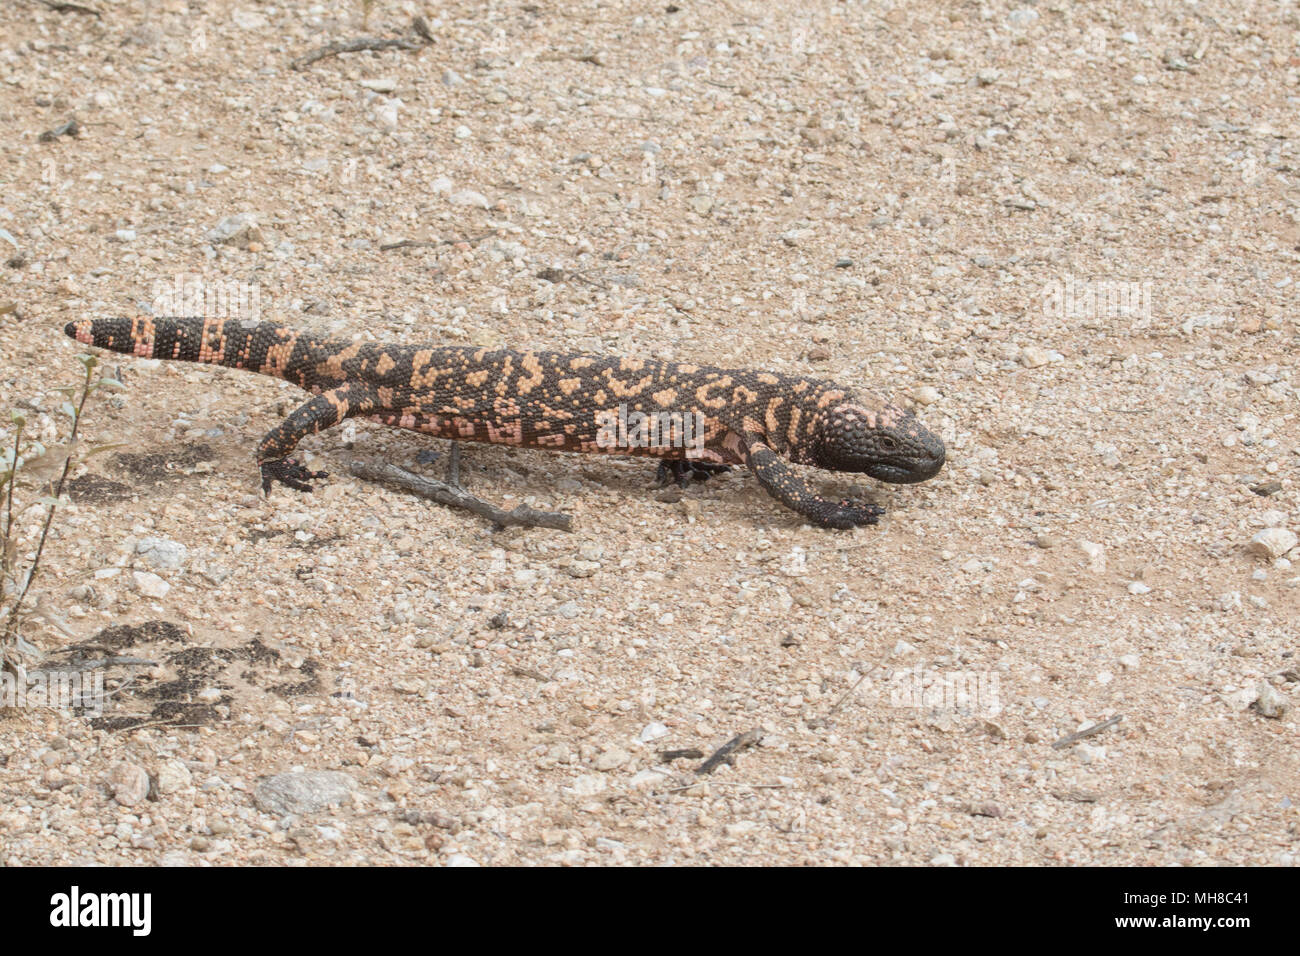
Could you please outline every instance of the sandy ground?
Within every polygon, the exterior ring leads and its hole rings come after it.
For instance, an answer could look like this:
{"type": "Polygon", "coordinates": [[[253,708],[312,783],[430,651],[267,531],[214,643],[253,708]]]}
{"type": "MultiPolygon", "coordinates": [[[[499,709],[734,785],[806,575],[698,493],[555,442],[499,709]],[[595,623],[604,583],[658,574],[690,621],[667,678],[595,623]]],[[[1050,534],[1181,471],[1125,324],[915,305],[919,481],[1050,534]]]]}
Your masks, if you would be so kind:
{"type": "MultiPolygon", "coordinates": [[[[127,388],[93,397],[83,426],[89,441],[127,444],[78,465],[39,579],[42,612],[23,632],[55,662],[127,656],[156,664],[107,667],[102,716],[25,706],[0,719],[0,859],[7,863],[610,864],[1294,864],[1300,850],[1297,617],[1300,606],[1296,285],[1300,264],[1300,17],[1294,6],[1257,3],[935,3],[452,2],[358,4],[85,0],[102,19],[22,0],[0,7],[0,304],[3,401],[51,444],[67,429],[57,391],[80,374],[65,321],[156,309],[189,282],[221,309],[367,341],[473,343],[632,354],[804,373],[914,400],[951,454],[940,477],[917,487],[862,486],[890,509],[882,525],[841,534],[801,525],[740,470],[660,501],[646,461],[467,447],[466,485],[487,499],[567,510],[578,531],[510,530],[346,476],[356,456],[439,473],[442,443],[364,423],[305,441],[307,459],[334,474],[315,495],[258,494],[252,449],[301,394],[263,376],[111,357],[127,388]],[[293,70],[289,61],[325,43],[364,36],[408,38],[419,49],[350,53],[293,70]],[[708,775],[663,750],[713,750],[753,729],[762,739],[708,775]],[[1054,741],[1115,716],[1118,722],[1071,745],[1054,741]],[[1276,554],[1253,553],[1250,539],[1268,528],[1276,554]],[[76,117],[77,134],[38,138],[76,117]],[[420,14],[433,42],[409,31],[420,14]]],[[[39,505],[17,518],[28,548],[39,505]]]]}

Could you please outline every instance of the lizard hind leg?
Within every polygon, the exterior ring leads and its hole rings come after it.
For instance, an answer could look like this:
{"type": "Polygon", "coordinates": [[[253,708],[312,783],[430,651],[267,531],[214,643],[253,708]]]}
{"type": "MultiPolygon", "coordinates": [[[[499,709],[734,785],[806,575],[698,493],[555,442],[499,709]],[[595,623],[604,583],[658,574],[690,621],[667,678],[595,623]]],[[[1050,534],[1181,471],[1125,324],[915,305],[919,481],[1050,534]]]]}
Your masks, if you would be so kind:
{"type": "Polygon", "coordinates": [[[377,407],[377,396],[367,386],[350,383],[316,396],[298,408],[261,440],[257,456],[264,493],[269,494],[274,483],[279,482],[298,491],[311,492],[313,487],[307,481],[328,477],[326,472],[312,472],[289,455],[302,438],[330,427],[353,415],[370,413],[377,407]]]}
{"type": "Polygon", "coordinates": [[[653,488],[663,488],[674,482],[680,487],[685,488],[694,481],[702,482],[717,474],[728,472],[732,469],[727,465],[683,459],[666,459],[660,459],[653,488]]]}

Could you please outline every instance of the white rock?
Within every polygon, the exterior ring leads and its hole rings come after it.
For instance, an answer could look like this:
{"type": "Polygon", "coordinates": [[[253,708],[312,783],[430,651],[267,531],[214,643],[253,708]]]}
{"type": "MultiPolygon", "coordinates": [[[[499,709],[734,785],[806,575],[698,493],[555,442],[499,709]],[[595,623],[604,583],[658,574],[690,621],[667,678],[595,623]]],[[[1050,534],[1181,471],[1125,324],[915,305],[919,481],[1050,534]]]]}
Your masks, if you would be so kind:
{"type": "Polygon", "coordinates": [[[260,810],[279,816],[312,813],[334,805],[351,802],[356,785],[355,779],[340,771],[291,771],[282,773],[263,781],[256,786],[254,797],[260,810]]]}
{"type": "Polygon", "coordinates": [[[598,754],[595,759],[593,765],[596,770],[604,772],[610,772],[623,766],[631,759],[628,753],[619,748],[615,747],[598,754]]]}
{"type": "Polygon", "coordinates": [[[667,778],[667,774],[653,769],[646,769],[639,772],[633,776],[630,782],[631,789],[643,789],[657,786],[667,778]]]}
{"type": "Polygon", "coordinates": [[[1048,364],[1052,361],[1053,353],[1033,345],[1022,348],[1019,357],[1019,363],[1028,368],[1037,368],[1048,364]]]}
{"type": "Polygon", "coordinates": [[[186,562],[188,555],[187,548],[181,543],[167,539],[157,538],[143,538],[136,545],[136,553],[142,556],[152,567],[173,570],[179,570],[186,562]]]}
{"type": "Polygon", "coordinates": [[[913,400],[918,404],[924,406],[928,406],[934,404],[940,400],[941,396],[940,392],[932,386],[927,385],[916,388],[912,393],[913,400]]]}
{"type": "Polygon", "coordinates": [[[222,218],[205,236],[207,241],[214,244],[225,244],[247,249],[250,242],[265,242],[265,237],[261,231],[255,215],[251,213],[242,213],[222,218]]]}
{"type": "Polygon", "coordinates": [[[606,778],[600,774],[587,774],[576,777],[569,789],[574,794],[578,796],[592,796],[601,792],[607,787],[606,778]]]}
{"type": "Polygon", "coordinates": [[[1229,612],[1242,609],[1242,599],[1240,591],[1230,591],[1222,594],[1218,599],[1218,606],[1221,611],[1225,612],[1229,612]]]}
{"type": "Polygon", "coordinates": [[[399,111],[402,104],[399,99],[394,98],[386,101],[375,110],[376,117],[382,125],[390,129],[395,129],[399,122],[399,111]]]}
{"type": "Polygon", "coordinates": [[[583,578],[590,577],[602,567],[599,562],[576,559],[569,563],[566,569],[570,576],[577,578],[583,578]]]}
{"type": "Polygon", "coordinates": [[[158,599],[164,598],[172,587],[164,580],[156,574],[149,572],[134,571],[133,574],[134,586],[137,592],[146,597],[158,599]]]}
{"type": "Polygon", "coordinates": [[[475,191],[466,189],[453,192],[448,196],[448,201],[454,205],[463,206],[472,206],[485,209],[489,208],[489,201],[483,194],[475,191]]]}
{"type": "Polygon", "coordinates": [[[1151,592],[1151,587],[1139,581],[1133,581],[1128,585],[1127,589],[1130,594],[1137,595],[1144,595],[1151,592]]]}
{"type": "Polygon", "coordinates": [[[236,26],[243,30],[263,30],[269,26],[269,20],[262,14],[254,10],[236,9],[231,15],[232,19],[236,26]]]}
{"type": "Polygon", "coordinates": [[[175,793],[189,788],[192,783],[192,776],[188,768],[182,760],[173,759],[165,762],[159,767],[156,777],[158,793],[164,795],[175,793]]]}
{"type": "Polygon", "coordinates": [[[1105,548],[1100,544],[1082,539],[1079,543],[1080,549],[1086,554],[1089,560],[1089,570],[1095,573],[1103,573],[1106,569],[1105,548]]]}
{"type": "Polygon", "coordinates": [[[459,853],[454,853],[447,857],[445,863],[446,867],[464,867],[475,868],[480,866],[479,863],[467,855],[459,853]]]}
{"type": "Polygon", "coordinates": [[[653,722],[645,726],[637,738],[642,743],[652,742],[668,735],[670,731],[663,723],[653,722]]]}
{"type": "Polygon", "coordinates": [[[1290,705],[1289,700],[1266,681],[1261,681],[1256,689],[1255,696],[1252,706],[1264,717],[1275,719],[1279,719],[1285,715],[1290,705]]]}
{"type": "Polygon", "coordinates": [[[391,93],[396,89],[397,83],[396,79],[392,77],[377,77],[379,78],[364,79],[359,81],[359,85],[364,88],[381,93],[391,93]]]}
{"type": "Polygon", "coordinates": [[[1281,558],[1297,545],[1298,539],[1296,534],[1288,529],[1279,527],[1272,527],[1259,532],[1252,537],[1247,547],[1251,554],[1271,559],[1281,558]]]}
{"type": "Polygon", "coordinates": [[[1107,757],[1107,749],[1104,747],[1091,745],[1083,742],[1080,742],[1074,745],[1074,751],[1077,758],[1084,764],[1090,764],[1102,761],[1107,757]]]}
{"type": "Polygon", "coordinates": [[[129,763],[119,762],[110,769],[107,781],[116,802],[123,806],[133,806],[147,799],[150,784],[149,775],[142,767],[129,763]]]}

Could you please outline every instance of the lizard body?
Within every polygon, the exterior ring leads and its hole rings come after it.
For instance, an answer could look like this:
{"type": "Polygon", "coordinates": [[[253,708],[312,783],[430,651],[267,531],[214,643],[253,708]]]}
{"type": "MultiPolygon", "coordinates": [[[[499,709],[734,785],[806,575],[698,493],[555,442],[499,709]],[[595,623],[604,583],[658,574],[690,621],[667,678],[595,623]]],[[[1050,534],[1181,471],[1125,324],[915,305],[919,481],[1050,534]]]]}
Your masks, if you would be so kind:
{"type": "Polygon", "coordinates": [[[449,439],[559,451],[651,456],[680,465],[683,459],[702,468],[745,464],[772,496],[817,525],[839,528],[875,523],[882,512],[878,506],[826,499],[814,492],[790,464],[811,465],[832,471],[859,472],[894,484],[922,481],[938,473],[945,459],[944,443],[921,425],[912,412],[892,403],[866,404],[832,382],[769,372],[596,355],[462,347],[430,347],[343,342],[273,324],[214,319],[137,317],[69,322],[64,332],[84,344],[147,358],[189,361],[242,369],[285,379],[314,395],[263,438],[256,453],[266,491],[275,480],[305,492],[315,475],[288,456],[302,438],[353,416],[449,439]]]}

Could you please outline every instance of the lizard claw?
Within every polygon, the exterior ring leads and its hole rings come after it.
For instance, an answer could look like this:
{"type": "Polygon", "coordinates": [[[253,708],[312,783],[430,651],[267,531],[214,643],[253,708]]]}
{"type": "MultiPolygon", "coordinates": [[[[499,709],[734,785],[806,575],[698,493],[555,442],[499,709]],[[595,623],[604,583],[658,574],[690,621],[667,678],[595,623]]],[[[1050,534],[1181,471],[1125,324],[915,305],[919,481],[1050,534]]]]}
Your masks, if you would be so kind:
{"type": "Polygon", "coordinates": [[[312,472],[293,458],[284,458],[280,459],[270,459],[260,463],[263,492],[269,495],[273,483],[277,481],[289,487],[302,492],[311,492],[314,488],[305,482],[314,479],[322,479],[329,476],[326,472],[312,472]]]}

